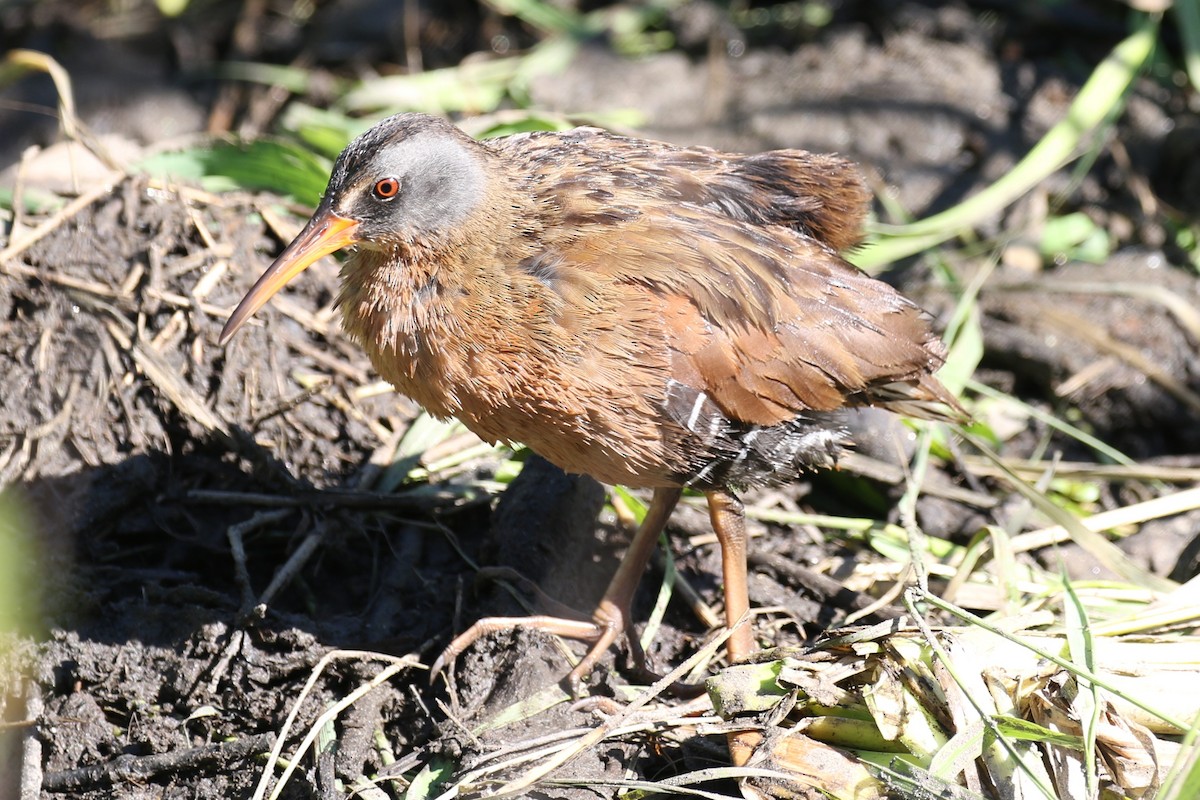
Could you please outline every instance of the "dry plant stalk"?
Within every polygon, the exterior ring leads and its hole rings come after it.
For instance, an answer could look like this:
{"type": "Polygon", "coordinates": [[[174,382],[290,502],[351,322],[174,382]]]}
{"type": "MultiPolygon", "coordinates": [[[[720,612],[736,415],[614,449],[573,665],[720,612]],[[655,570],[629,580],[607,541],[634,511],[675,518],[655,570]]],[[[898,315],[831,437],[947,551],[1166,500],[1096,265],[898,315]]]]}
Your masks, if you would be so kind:
{"type": "Polygon", "coordinates": [[[1097,638],[1094,644],[1095,675],[1042,655],[1068,653],[1067,636],[1033,632],[1007,638],[981,627],[939,628],[931,642],[922,632],[891,624],[847,632],[803,653],[786,654],[778,660],[735,667],[709,680],[715,708],[727,717],[756,718],[768,731],[767,743],[749,766],[789,777],[749,780],[745,790],[761,796],[805,796],[813,787],[838,800],[864,800],[885,796],[919,796],[928,790],[945,797],[1087,797],[1087,770],[1092,769],[1096,788],[1132,798],[1153,797],[1178,751],[1174,739],[1200,712],[1200,697],[1193,688],[1200,665],[1200,637],[1097,638]],[[1091,728],[1092,750],[1085,746],[1091,728]]]}

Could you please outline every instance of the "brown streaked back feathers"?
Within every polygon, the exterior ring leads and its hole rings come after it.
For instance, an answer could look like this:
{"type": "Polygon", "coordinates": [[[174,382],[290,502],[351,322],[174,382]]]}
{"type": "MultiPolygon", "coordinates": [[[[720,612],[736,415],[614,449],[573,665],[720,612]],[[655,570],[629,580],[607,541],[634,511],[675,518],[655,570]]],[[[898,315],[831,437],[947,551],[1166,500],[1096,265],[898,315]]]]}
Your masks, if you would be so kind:
{"type": "Polygon", "coordinates": [[[615,221],[662,204],[683,204],[756,225],[781,225],[807,235],[839,252],[860,242],[863,223],[870,197],[855,166],[840,157],[797,150],[782,150],[750,155],[730,154],[705,147],[682,148],[658,142],[620,137],[595,128],[581,128],[562,133],[520,135],[483,143],[505,157],[527,168],[534,182],[553,182],[553,193],[563,205],[565,223],[615,221]],[[564,173],[564,161],[573,168],[564,173]]]}
{"type": "Polygon", "coordinates": [[[658,302],[672,352],[672,379],[703,389],[732,420],[769,427],[805,411],[828,411],[849,405],[907,403],[906,412],[923,416],[946,417],[939,405],[958,406],[931,374],[942,362],[943,350],[922,311],[888,285],[862,273],[835,253],[858,242],[868,196],[853,165],[835,156],[785,150],[745,156],[616,137],[592,128],[560,134],[511,137],[491,146],[530,176],[529,188],[538,195],[546,215],[563,223],[546,227],[563,233],[544,237],[539,263],[556,266],[559,273],[649,289],[658,302]],[[564,157],[575,167],[563,175],[564,157]]]}

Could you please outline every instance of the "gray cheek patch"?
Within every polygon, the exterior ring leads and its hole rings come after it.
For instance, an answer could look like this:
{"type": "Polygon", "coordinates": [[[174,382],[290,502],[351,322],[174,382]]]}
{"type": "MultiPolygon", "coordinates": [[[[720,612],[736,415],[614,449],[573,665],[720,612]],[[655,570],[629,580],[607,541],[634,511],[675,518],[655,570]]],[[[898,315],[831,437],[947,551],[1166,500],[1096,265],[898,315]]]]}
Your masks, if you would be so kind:
{"type": "Polygon", "coordinates": [[[403,207],[405,222],[418,231],[428,231],[450,227],[468,217],[482,199],[486,180],[478,157],[456,138],[437,133],[420,133],[386,148],[377,155],[372,173],[378,176],[394,175],[402,180],[399,200],[403,207]]]}

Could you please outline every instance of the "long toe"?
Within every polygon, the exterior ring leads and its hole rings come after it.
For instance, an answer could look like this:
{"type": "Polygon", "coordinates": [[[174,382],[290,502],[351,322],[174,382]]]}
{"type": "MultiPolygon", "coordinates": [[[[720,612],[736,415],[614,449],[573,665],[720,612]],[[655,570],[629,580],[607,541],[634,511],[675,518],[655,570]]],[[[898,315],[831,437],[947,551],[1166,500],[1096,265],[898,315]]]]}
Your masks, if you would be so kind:
{"type": "Polygon", "coordinates": [[[482,637],[498,632],[520,628],[532,628],[567,638],[592,642],[597,641],[603,636],[603,630],[595,623],[591,621],[540,615],[520,617],[491,617],[478,620],[472,626],[452,640],[431,666],[431,682],[474,642],[482,637]]]}

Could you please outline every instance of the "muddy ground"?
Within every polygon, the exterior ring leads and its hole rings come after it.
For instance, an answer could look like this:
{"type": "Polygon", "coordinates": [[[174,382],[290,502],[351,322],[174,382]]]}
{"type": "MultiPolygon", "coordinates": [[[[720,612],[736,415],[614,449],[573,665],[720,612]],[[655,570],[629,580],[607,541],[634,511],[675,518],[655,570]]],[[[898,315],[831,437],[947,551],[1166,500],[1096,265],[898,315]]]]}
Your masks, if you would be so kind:
{"type": "MultiPolygon", "coordinates": [[[[378,386],[364,357],[344,339],[331,308],[337,267],[312,268],[225,348],[215,345],[224,317],[299,224],[270,197],[166,188],[66,159],[54,119],[50,82],[34,76],[7,87],[0,119],[3,186],[64,193],[74,163],[85,202],[54,219],[54,208],[8,217],[0,275],[0,523],[10,589],[0,731],[0,797],[250,797],[271,743],[322,655],[339,648],[411,659],[337,718],[335,746],[299,762],[284,797],[343,796],[360,776],[375,776],[393,797],[404,789],[386,779],[428,764],[477,765],[500,746],[598,724],[599,712],[562,703],[527,720],[485,730],[510,705],[556,684],[570,664],[549,637],[528,633],[491,635],[465,653],[449,677],[431,681],[425,668],[453,635],[482,615],[523,613],[515,597],[538,599],[510,574],[480,581],[481,568],[512,567],[566,605],[587,610],[601,593],[628,536],[593,481],[564,475],[525,453],[525,470],[498,499],[490,490],[508,456],[480,455],[422,482],[389,487],[385,468],[418,408],[378,386]],[[22,237],[49,220],[48,235],[25,247],[22,237]]],[[[840,152],[862,163],[875,190],[916,217],[947,207],[1005,173],[1062,114],[1091,69],[1126,32],[1127,10],[1115,4],[899,3],[839,2],[825,26],[786,25],[777,17],[732,17],[721,5],[685,4],[665,19],[679,46],[639,60],[616,55],[603,39],[589,44],[563,73],[536,79],[529,102],[559,113],[638,108],[643,135],[746,151],[788,146],[840,152]]],[[[981,294],[985,354],[977,379],[1072,420],[1145,464],[1200,466],[1200,370],[1195,332],[1161,298],[1196,307],[1200,284],[1173,232],[1200,212],[1198,98],[1159,72],[1141,79],[1092,169],[1081,175],[1065,170],[986,227],[999,238],[1001,263],[981,294]],[[1112,237],[1113,256],[1097,265],[1037,254],[1038,227],[1047,210],[1084,212],[1112,237]]],[[[375,64],[442,66],[497,45],[525,47],[537,37],[517,23],[463,1],[433,10],[411,3],[408,34],[400,3],[323,3],[315,19],[296,25],[290,3],[195,3],[183,19],[163,23],[150,3],[12,4],[0,8],[4,45],[52,52],[73,76],[81,118],[111,152],[126,154],[203,128],[270,129],[248,112],[265,107],[198,73],[225,57],[306,63],[319,73],[361,74],[375,64]],[[242,8],[243,39],[231,44],[242,8]]],[[[759,621],[760,642],[794,644],[845,618],[854,603],[799,578],[787,564],[830,570],[870,555],[841,545],[833,533],[756,524],[753,604],[780,609],[759,621]]],[[[612,796],[605,779],[661,778],[723,762],[723,737],[699,732],[665,740],[645,731],[590,749],[552,776],[585,786],[542,785],[538,797],[612,796]]],[[[929,534],[959,538],[1027,511],[1019,501],[963,463],[939,466],[940,491],[922,500],[918,517],[929,534]]],[[[749,504],[894,519],[899,487],[844,472],[747,498],[749,504]]],[[[1182,581],[1197,574],[1196,515],[1148,525],[1121,546],[1156,572],[1182,581]]],[[[679,569],[706,602],[719,606],[718,557],[698,508],[677,512],[671,532],[679,569]]],[[[392,663],[377,657],[338,658],[302,702],[286,753],[322,712],[392,663]]],[[[886,273],[945,325],[954,297],[932,259],[912,259],[886,273]]],[[[673,602],[650,652],[660,667],[680,663],[709,635],[687,604],[673,602]]],[[[1058,451],[1067,462],[1095,455],[1029,417],[1012,423],[1003,452],[1014,459],[1058,451]]],[[[858,436],[863,454],[893,461],[904,430],[867,418],[858,436]]],[[[623,658],[613,653],[589,685],[593,695],[624,698],[623,658]]],[[[1103,483],[1096,510],[1150,494],[1147,483],[1103,483]]],[[[1100,574],[1088,557],[1066,548],[1041,556],[1083,575],[1100,574]]],[[[989,253],[951,256],[948,268],[965,283],[989,253]]],[[[662,566],[643,585],[634,617],[651,614],[662,566]]],[[[470,446],[461,435],[440,446],[442,456],[470,446]]],[[[717,781],[704,788],[732,796],[735,786],[717,781]]]]}

